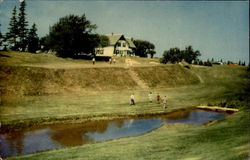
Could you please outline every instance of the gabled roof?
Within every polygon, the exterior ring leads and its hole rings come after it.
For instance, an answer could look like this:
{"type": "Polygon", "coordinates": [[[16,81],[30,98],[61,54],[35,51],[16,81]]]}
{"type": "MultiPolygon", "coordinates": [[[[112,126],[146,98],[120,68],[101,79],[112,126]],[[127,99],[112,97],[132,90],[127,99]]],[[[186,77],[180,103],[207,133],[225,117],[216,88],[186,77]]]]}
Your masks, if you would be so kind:
{"type": "Polygon", "coordinates": [[[109,39],[110,45],[114,45],[118,42],[117,41],[121,39],[126,40],[131,48],[136,48],[136,47],[133,42],[132,39],[133,38],[126,38],[124,35],[120,34],[106,34],[106,35],[109,39]]]}
{"type": "Polygon", "coordinates": [[[124,35],[120,34],[106,34],[106,35],[109,39],[110,45],[115,45],[119,39],[124,35]]]}

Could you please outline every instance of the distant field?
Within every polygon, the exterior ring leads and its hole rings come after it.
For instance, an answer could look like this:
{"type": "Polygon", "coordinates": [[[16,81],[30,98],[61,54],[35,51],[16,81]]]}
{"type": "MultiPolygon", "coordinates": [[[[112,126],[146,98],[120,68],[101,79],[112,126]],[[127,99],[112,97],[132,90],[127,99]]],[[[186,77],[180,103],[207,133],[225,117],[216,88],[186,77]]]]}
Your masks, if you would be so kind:
{"type": "MultiPolygon", "coordinates": [[[[74,59],[70,58],[61,58],[57,57],[53,54],[47,54],[43,53],[37,54],[32,54],[24,52],[15,52],[17,51],[6,52],[0,51],[0,64],[6,66],[24,66],[37,67],[48,68],[63,69],[78,68],[99,67],[127,67],[128,65],[125,61],[126,57],[116,57],[116,64],[109,65],[108,61],[98,61],[97,60],[96,65],[93,65],[91,60],[74,59]]],[[[149,66],[160,65],[159,63],[159,59],[157,58],[152,59],[135,57],[130,57],[132,65],[135,66],[142,66],[144,65],[149,66]]]]}

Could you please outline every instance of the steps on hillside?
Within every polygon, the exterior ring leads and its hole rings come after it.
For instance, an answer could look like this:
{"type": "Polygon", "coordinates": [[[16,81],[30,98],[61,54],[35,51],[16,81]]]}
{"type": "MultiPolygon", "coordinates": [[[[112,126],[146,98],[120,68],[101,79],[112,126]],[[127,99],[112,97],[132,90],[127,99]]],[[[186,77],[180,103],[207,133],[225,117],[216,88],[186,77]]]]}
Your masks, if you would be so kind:
{"type": "Polygon", "coordinates": [[[139,77],[137,73],[130,68],[129,67],[128,72],[131,77],[137,84],[139,86],[143,89],[149,89],[148,85],[141,79],[139,77]]]}

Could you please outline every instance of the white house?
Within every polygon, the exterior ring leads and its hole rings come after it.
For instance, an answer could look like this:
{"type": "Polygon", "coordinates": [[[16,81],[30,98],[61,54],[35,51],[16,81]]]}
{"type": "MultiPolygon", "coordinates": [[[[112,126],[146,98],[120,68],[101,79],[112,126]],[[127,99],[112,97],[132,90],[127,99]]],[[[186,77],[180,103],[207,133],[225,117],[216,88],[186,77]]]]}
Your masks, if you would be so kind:
{"type": "Polygon", "coordinates": [[[113,34],[106,34],[105,37],[106,35],[109,39],[109,43],[110,42],[109,46],[103,47],[95,48],[95,52],[96,56],[110,57],[115,56],[125,56],[130,55],[128,56],[134,55],[134,51],[133,51],[136,47],[133,42],[132,39],[132,38],[125,37],[124,35],[120,34],[115,34],[111,33],[113,34]]]}

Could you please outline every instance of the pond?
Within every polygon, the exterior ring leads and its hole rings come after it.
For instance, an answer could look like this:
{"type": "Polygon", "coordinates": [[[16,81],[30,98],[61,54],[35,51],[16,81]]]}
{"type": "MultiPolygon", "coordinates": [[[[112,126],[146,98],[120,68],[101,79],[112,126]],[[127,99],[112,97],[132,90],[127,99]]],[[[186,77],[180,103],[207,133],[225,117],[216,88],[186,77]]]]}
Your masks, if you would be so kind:
{"type": "Polygon", "coordinates": [[[187,110],[182,110],[162,115],[151,117],[143,117],[139,118],[118,120],[106,121],[97,121],[89,122],[78,124],[59,124],[44,126],[36,126],[22,129],[24,130],[13,131],[9,133],[4,133],[0,134],[0,155],[3,157],[18,155],[28,154],[36,152],[55,149],[73,146],[77,146],[85,144],[99,142],[114,139],[125,137],[135,136],[143,134],[151,131],[158,128],[166,123],[185,123],[195,125],[201,125],[210,121],[217,119],[222,118],[229,114],[222,112],[211,112],[202,110],[194,109],[189,109],[187,110]]]}

